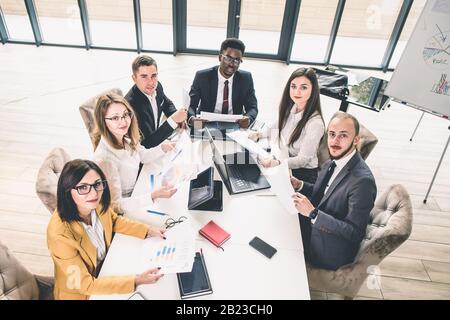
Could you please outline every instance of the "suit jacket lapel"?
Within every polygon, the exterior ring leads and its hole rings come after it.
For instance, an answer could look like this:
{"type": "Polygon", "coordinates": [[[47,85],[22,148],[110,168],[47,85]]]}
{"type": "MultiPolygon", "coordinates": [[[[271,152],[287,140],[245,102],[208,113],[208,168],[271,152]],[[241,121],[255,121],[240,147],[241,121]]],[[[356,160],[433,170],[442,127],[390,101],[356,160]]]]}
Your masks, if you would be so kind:
{"type": "Polygon", "coordinates": [[[88,257],[94,269],[96,269],[95,268],[97,264],[97,253],[96,249],[90,240],[90,239],[84,228],[81,224],[81,222],[75,221],[74,221],[70,223],[70,227],[72,230],[74,237],[77,241],[79,241],[81,249],[85,253],[81,252],[79,253],[88,257]]]}
{"type": "Polygon", "coordinates": [[[359,155],[357,151],[355,154],[339,173],[330,186],[327,191],[324,195],[319,205],[319,206],[328,199],[335,189],[341,182],[350,172],[351,170],[359,160],[359,155]]]}
{"type": "Polygon", "coordinates": [[[210,88],[209,93],[210,97],[209,98],[209,105],[205,106],[210,110],[207,111],[212,112],[214,112],[216,102],[217,98],[218,88],[218,76],[217,71],[218,73],[218,67],[214,67],[212,73],[211,73],[209,78],[210,78],[209,84],[210,88]]]}
{"type": "MultiPolygon", "coordinates": [[[[112,240],[112,222],[110,218],[110,216],[108,212],[104,212],[106,213],[99,215],[100,223],[101,221],[104,231],[104,236],[107,250],[109,248],[112,240]]],[[[100,210],[96,211],[99,212],[100,212],[100,210]]]]}
{"type": "Polygon", "coordinates": [[[153,111],[150,101],[145,94],[141,92],[139,88],[138,89],[136,85],[136,93],[139,99],[139,105],[142,105],[143,110],[140,111],[143,113],[147,112],[144,110],[147,109],[149,110],[150,121],[151,119],[150,124],[153,131],[155,131],[156,130],[155,125],[155,123],[153,111]]]}
{"type": "Polygon", "coordinates": [[[236,71],[233,78],[232,93],[232,99],[233,114],[241,114],[242,112],[241,110],[237,110],[239,93],[240,77],[239,71],[236,71]]]}
{"type": "MultiPolygon", "coordinates": [[[[163,91],[159,89],[162,88],[159,82],[156,91],[157,113],[157,125],[159,128],[161,115],[163,110],[162,111],[162,106],[164,102],[164,97],[162,92],[163,91]]],[[[155,129],[156,131],[156,128],[155,129]]]]}

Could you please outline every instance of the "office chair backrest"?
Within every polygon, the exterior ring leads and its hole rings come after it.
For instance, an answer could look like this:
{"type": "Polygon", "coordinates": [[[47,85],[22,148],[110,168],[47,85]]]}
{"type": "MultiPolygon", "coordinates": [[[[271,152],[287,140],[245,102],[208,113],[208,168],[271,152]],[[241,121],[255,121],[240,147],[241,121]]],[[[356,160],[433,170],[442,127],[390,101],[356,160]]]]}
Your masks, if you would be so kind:
{"type": "Polygon", "coordinates": [[[56,196],[57,188],[57,183],[62,170],[65,164],[70,160],[70,156],[61,148],[54,148],[49,154],[44,161],[40,168],[38,172],[36,184],[36,192],[38,196],[43,203],[52,214],[56,208],[57,204],[56,196]]]}
{"type": "Polygon", "coordinates": [[[118,88],[115,88],[108,90],[97,95],[89,99],[82,104],[79,108],[80,113],[87,130],[93,146],[95,145],[94,133],[95,131],[95,126],[94,111],[97,100],[99,96],[104,95],[110,93],[114,93],[123,96],[122,91],[118,88]]]}
{"type": "Polygon", "coordinates": [[[371,212],[369,221],[366,231],[365,239],[361,242],[359,251],[353,263],[341,267],[335,271],[320,269],[307,265],[308,280],[311,288],[326,292],[332,292],[340,294],[351,299],[356,296],[364,282],[368,278],[369,274],[375,273],[375,269],[382,260],[407,240],[411,233],[413,214],[411,201],[408,193],[402,185],[397,184],[391,186],[378,197],[371,212]]]}
{"type": "Polygon", "coordinates": [[[12,254],[5,245],[0,242],[0,300],[35,300],[39,298],[39,289],[35,278],[12,254]]]}
{"type": "MultiPolygon", "coordinates": [[[[360,123],[360,140],[357,146],[357,148],[361,155],[365,161],[377,143],[378,141],[377,137],[369,130],[364,126],[360,123]]],[[[328,150],[327,139],[327,134],[325,133],[319,145],[317,154],[319,163],[319,167],[330,158],[328,150]]]]}

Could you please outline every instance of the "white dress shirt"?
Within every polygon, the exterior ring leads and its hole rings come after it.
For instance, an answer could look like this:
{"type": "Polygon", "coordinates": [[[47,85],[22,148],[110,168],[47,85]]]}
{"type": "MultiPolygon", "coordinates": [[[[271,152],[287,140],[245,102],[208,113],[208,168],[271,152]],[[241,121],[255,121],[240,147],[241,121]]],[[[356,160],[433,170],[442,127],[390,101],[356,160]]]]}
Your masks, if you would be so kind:
{"type": "Polygon", "coordinates": [[[227,79],[224,77],[223,77],[218,68],[217,73],[218,71],[218,86],[216,102],[215,106],[214,113],[220,113],[221,115],[222,111],[223,99],[224,99],[223,94],[225,84],[223,83],[227,80],[228,80],[228,114],[233,114],[232,97],[232,90],[234,74],[229,78],[227,79]]]}
{"type": "MultiPolygon", "coordinates": [[[[334,161],[336,165],[336,166],[330,179],[324,191],[324,197],[328,190],[334,180],[341,171],[350,160],[356,152],[356,150],[353,150],[350,154],[340,159],[334,161]]],[[[314,224],[317,219],[318,215],[313,219],[312,218],[311,223],[314,224]]]]}
{"type": "Polygon", "coordinates": [[[148,149],[145,148],[140,144],[135,152],[131,150],[128,144],[125,144],[125,149],[116,149],[109,145],[109,143],[102,137],[94,153],[94,161],[109,161],[117,171],[120,178],[120,188],[122,193],[122,197],[129,197],[133,190],[136,182],[140,161],[144,164],[148,163],[157,159],[164,155],[164,153],[160,145],[156,147],[148,149]]]}
{"type": "Polygon", "coordinates": [[[81,222],[81,223],[89,237],[90,240],[96,249],[97,253],[97,264],[102,261],[103,261],[106,255],[106,244],[104,238],[104,230],[101,222],[97,215],[96,210],[92,210],[90,215],[91,217],[91,225],[85,224],[87,223],[81,222]]]}
{"type": "Polygon", "coordinates": [[[325,195],[329,187],[340,172],[343,168],[350,160],[356,152],[356,150],[353,150],[350,154],[340,159],[334,161],[336,164],[336,166],[330,179],[325,189],[324,194],[325,195]]]}
{"type": "MultiPolygon", "coordinates": [[[[154,117],[154,122],[155,120],[154,126],[155,124],[155,131],[158,127],[158,115],[159,115],[158,111],[158,107],[156,98],[157,94],[156,89],[153,95],[147,95],[147,94],[143,92],[144,95],[149,99],[150,105],[151,106],[154,117]]],[[[177,128],[177,124],[170,116],[169,118],[168,116],[167,121],[172,128],[175,129],[177,128]]]]}
{"type": "MultiPolygon", "coordinates": [[[[281,132],[283,143],[288,149],[289,158],[288,159],[288,166],[292,169],[302,168],[313,169],[318,167],[318,160],[317,153],[321,138],[322,138],[325,132],[325,127],[320,115],[316,112],[308,121],[302,131],[298,139],[294,142],[292,146],[288,146],[290,138],[302,117],[304,112],[296,112],[296,105],[294,104],[287,119],[286,123],[281,132]]],[[[261,132],[263,138],[274,134],[278,136],[278,121],[267,127],[261,132]]]]}

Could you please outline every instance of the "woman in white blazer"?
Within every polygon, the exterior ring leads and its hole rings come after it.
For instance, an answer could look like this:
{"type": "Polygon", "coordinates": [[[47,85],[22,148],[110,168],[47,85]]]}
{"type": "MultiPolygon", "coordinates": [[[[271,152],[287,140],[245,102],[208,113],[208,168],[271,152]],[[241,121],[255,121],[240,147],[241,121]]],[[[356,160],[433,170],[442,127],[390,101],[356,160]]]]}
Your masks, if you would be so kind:
{"type": "MultiPolygon", "coordinates": [[[[257,132],[250,133],[248,138],[255,140],[273,135],[277,135],[281,146],[288,149],[289,156],[287,160],[289,168],[292,169],[292,174],[297,178],[312,183],[317,179],[318,167],[318,160],[317,153],[320,143],[325,131],[325,126],[321,111],[319,87],[317,77],[313,69],[309,68],[299,68],[292,73],[285,86],[279,107],[278,121],[271,126],[257,132]]],[[[271,167],[280,164],[279,160],[274,159],[261,159],[260,162],[264,167],[271,167]]]]}
{"type": "MultiPolygon", "coordinates": [[[[132,108],[124,98],[115,94],[107,94],[99,97],[94,111],[96,126],[96,145],[94,155],[94,160],[99,163],[107,176],[109,184],[114,186],[111,187],[113,207],[117,212],[123,212],[123,199],[130,196],[133,191],[138,175],[140,163],[146,164],[157,160],[163,156],[165,152],[171,151],[174,147],[174,143],[164,143],[154,148],[146,149],[140,144],[140,136],[136,117],[132,108]]],[[[151,196],[152,200],[159,198],[170,198],[177,190],[171,185],[166,185],[152,191],[151,196]]]]}

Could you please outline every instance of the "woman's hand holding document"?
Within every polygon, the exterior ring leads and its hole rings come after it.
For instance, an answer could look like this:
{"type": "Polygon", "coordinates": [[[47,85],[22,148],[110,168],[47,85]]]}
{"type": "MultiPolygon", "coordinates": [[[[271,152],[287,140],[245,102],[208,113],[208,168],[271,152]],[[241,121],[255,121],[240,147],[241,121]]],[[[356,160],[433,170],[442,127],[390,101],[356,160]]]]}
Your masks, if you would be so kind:
{"type": "Polygon", "coordinates": [[[226,135],[235,141],[240,145],[246,149],[251,153],[256,155],[260,158],[267,158],[272,156],[259,145],[248,137],[248,132],[246,131],[236,130],[238,131],[227,132],[226,135]]]}

